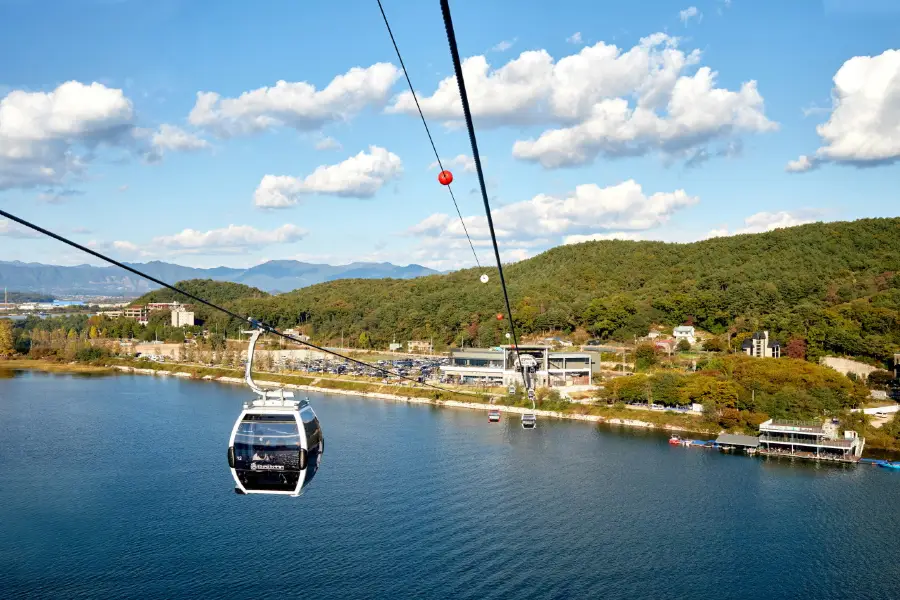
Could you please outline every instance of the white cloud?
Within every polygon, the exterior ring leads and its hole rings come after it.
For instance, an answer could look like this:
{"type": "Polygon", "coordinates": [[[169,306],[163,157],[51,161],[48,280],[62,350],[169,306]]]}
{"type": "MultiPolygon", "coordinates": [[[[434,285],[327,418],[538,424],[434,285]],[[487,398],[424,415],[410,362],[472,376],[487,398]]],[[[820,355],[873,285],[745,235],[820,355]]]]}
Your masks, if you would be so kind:
{"type": "Polygon", "coordinates": [[[21,239],[32,239],[41,238],[40,234],[32,230],[19,225],[6,219],[0,219],[0,236],[21,239]]]}
{"type": "Polygon", "coordinates": [[[370,146],[368,154],[364,151],[338,164],[318,167],[313,173],[302,179],[290,176],[264,175],[254,195],[254,204],[259,207],[272,208],[282,208],[292,206],[298,203],[303,195],[316,193],[339,196],[364,198],[371,197],[388,181],[398,177],[402,172],[402,162],[398,156],[379,146],[370,146]]]}
{"type": "Polygon", "coordinates": [[[39,194],[37,197],[37,201],[52,204],[61,204],[67,201],[73,197],[84,195],[83,191],[71,189],[66,189],[55,191],[51,189],[39,194]]]}
{"type": "Polygon", "coordinates": [[[342,145],[338,141],[331,137],[326,136],[318,140],[315,145],[315,149],[320,151],[331,150],[342,150],[342,145]]]}
{"type": "Polygon", "coordinates": [[[804,172],[812,169],[817,166],[817,162],[802,154],[798,159],[789,161],[785,168],[786,171],[792,173],[804,172]]]}
{"type": "MultiPolygon", "coordinates": [[[[550,123],[563,126],[543,133],[537,140],[516,141],[512,153],[523,160],[537,161],[549,168],[585,164],[601,153],[613,156],[644,154],[655,151],[685,160],[714,141],[730,141],[741,133],[774,131],[778,126],[765,117],[763,100],[754,81],[746,81],[737,92],[715,87],[716,73],[706,66],[691,75],[687,71],[701,60],[698,49],[687,53],[678,48],[680,39],[658,32],[641,40],[639,44],[626,51],[602,41],[556,61],[544,50],[528,51],[493,71],[484,56],[472,56],[462,61],[473,115],[482,127],[550,123]]],[[[424,115],[456,124],[462,113],[455,77],[442,79],[433,95],[419,96],[424,115]]],[[[387,111],[416,115],[416,107],[410,92],[400,93],[387,111]]]]}
{"type": "MultiPolygon", "coordinates": [[[[476,166],[473,158],[464,154],[461,154],[448,161],[443,162],[445,168],[456,166],[461,167],[466,172],[476,172],[476,166]]],[[[436,160],[429,165],[429,170],[439,167],[439,163],[436,160]]]]}
{"type": "Polygon", "coordinates": [[[133,144],[134,113],[132,104],[120,89],[109,88],[99,83],[86,85],[76,81],[68,81],[50,92],[30,92],[15,89],[0,100],[0,190],[18,187],[31,187],[37,185],[60,185],[67,179],[82,172],[97,148],[104,145],[126,147],[133,144]]]}
{"type": "Polygon", "coordinates": [[[189,122],[194,126],[206,128],[221,137],[252,134],[278,127],[289,127],[302,131],[313,131],[330,122],[347,120],[368,106],[384,102],[400,74],[399,70],[391,63],[377,63],[367,68],[355,67],[336,77],[322,91],[307,82],[293,82],[279,81],[272,87],[264,87],[246,92],[235,98],[223,98],[215,92],[198,92],[196,103],[189,115],[189,122]]]}
{"type": "MultiPolygon", "coordinates": [[[[230,225],[225,228],[211,230],[203,232],[187,228],[178,234],[154,238],[153,246],[173,251],[202,252],[224,252],[259,248],[270,245],[296,242],[307,235],[307,231],[293,224],[286,224],[272,230],[261,230],[245,225],[240,226],[230,225]]],[[[127,242],[115,242],[114,245],[122,244],[121,250],[138,248],[127,242]]]]}
{"type": "MultiPolygon", "coordinates": [[[[669,193],[657,193],[649,196],[645,195],[640,185],[631,179],[618,185],[602,188],[594,184],[578,185],[571,194],[564,198],[540,194],[530,200],[506,205],[492,211],[498,239],[506,241],[522,240],[603,233],[610,230],[647,230],[667,222],[674,212],[698,203],[699,199],[688,195],[682,190],[669,193]]],[[[407,230],[413,235],[466,239],[460,221],[444,214],[434,214],[407,230]]],[[[474,240],[488,240],[490,235],[485,216],[471,216],[465,218],[466,229],[474,240]]]]}
{"type": "Polygon", "coordinates": [[[706,238],[723,237],[733,235],[760,233],[782,228],[792,227],[815,222],[821,218],[822,212],[818,210],[806,209],[808,210],[767,212],[759,212],[744,219],[744,226],[731,232],[726,228],[717,228],[707,233],[706,238]]]}
{"type": "Polygon", "coordinates": [[[124,184],[120,186],[116,189],[121,193],[122,193],[128,190],[129,188],[130,187],[126,184],[124,184]]]}
{"type": "Polygon", "coordinates": [[[563,242],[564,245],[576,244],[590,241],[613,240],[617,240],[638,241],[644,239],[641,234],[634,232],[612,232],[610,233],[576,234],[564,237],[563,242]]]}
{"type": "Polygon", "coordinates": [[[518,38],[515,38],[511,40],[504,40],[500,42],[491,48],[491,51],[498,52],[503,52],[509,49],[514,45],[518,38]]]}
{"type": "Polygon", "coordinates": [[[680,76],[673,86],[667,107],[667,115],[661,116],[639,105],[633,108],[622,98],[605,100],[594,105],[591,116],[573,127],[546,131],[537,140],[516,141],[512,153],[519,159],[538,162],[547,169],[588,164],[601,154],[611,156],[642,155],[654,150],[670,156],[690,160],[698,150],[717,139],[726,139],[739,132],[764,132],[776,130],[778,126],[764,116],[762,96],[758,92],[754,81],[744,83],[739,93],[714,87],[716,74],[707,67],[701,67],[694,76],[680,76]]]}
{"type": "Polygon", "coordinates": [[[691,6],[686,9],[679,11],[679,17],[682,22],[686,27],[691,18],[696,18],[699,24],[702,20],[702,14],[696,6],[691,6]]]}
{"type": "Polygon", "coordinates": [[[565,40],[572,44],[582,44],[583,40],[581,32],[576,32],[565,40]]]}
{"type": "Polygon", "coordinates": [[[205,140],[176,126],[168,124],[162,124],[156,132],[152,135],[151,142],[153,147],[161,152],[164,151],[193,151],[207,148],[211,145],[205,140]]]}
{"type": "MultiPolygon", "coordinates": [[[[832,162],[861,166],[872,166],[891,163],[900,159],[900,50],[888,50],[877,56],[857,56],[846,61],[834,76],[833,100],[831,114],[827,122],[818,126],[816,130],[822,141],[822,145],[816,152],[810,163],[832,162]]],[[[790,164],[787,170],[795,172],[805,171],[810,168],[790,168],[790,164]]]]}

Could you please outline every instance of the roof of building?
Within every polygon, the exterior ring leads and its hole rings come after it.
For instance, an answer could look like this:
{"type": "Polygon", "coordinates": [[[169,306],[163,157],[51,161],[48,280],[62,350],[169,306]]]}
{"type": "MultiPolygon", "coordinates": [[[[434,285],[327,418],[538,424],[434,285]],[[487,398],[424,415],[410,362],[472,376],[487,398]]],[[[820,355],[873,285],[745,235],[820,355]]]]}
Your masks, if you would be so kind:
{"type": "Polygon", "coordinates": [[[693,326],[678,326],[673,329],[673,333],[688,333],[692,334],[696,331],[695,330],[693,326]]]}
{"type": "MultiPolygon", "coordinates": [[[[751,348],[753,344],[753,340],[765,340],[768,332],[755,332],[751,337],[747,338],[743,341],[741,345],[742,349],[746,349],[751,348]]],[[[767,347],[771,348],[780,347],[780,343],[776,340],[770,337],[769,336],[767,347]]]]}
{"type": "Polygon", "coordinates": [[[757,448],[759,444],[759,437],[735,434],[724,433],[719,435],[716,441],[718,444],[757,448]]]}
{"type": "Polygon", "coordinates": [[[823,423],[816,421],[777,420],[771,419],[761,424],[760,427],[761,431],[768,428],[774,428],[784,430],[806,433],[815,433],[820,434],[824,433],[823,423]]]}

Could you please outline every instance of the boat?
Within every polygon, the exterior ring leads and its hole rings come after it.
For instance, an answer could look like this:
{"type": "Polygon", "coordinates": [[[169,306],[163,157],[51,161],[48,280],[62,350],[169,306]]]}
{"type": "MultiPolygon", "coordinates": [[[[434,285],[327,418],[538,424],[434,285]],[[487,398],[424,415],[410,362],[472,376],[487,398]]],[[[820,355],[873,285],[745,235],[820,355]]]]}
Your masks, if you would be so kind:
{"type": "Polygon", "coordinates": [[[682,441],[680,437],[676,435],[672,435],[669,440],[668,443],[671,445],[679,445],[683,442],[682,441]]]}
{"type": "Polygon", "coordinates": [[[885,461],[878,463],[880,467],[900,470],[900,462],[892,461],[885,461]]]}

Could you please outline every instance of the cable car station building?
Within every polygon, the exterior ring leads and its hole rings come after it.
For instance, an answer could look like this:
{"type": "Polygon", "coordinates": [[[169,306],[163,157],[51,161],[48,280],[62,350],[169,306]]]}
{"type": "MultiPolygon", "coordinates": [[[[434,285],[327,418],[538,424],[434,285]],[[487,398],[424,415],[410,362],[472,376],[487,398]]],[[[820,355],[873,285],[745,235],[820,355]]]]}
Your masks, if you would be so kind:
{"type": "MultiPolygon", "coordinates": [[[[508,386],[512,384],[521,383],[521,374],[515,370],[516,351],[514,346],[509,345],[494,348],[480,349],[474,348],[452,349],[450,353],[450,364],[441,368],[442,374],[452,380],[462,384],[479,384],[508,386]]],[[[520,355],[528,354],[536,359],[538,366],[535,374],[537,387],[559,387],[569,385],[589,385],[591,379],[592,359],[590,354],[577,352],[552,352],[549,346],[537,345],[520,345],[518,349],[520,355]]]]}

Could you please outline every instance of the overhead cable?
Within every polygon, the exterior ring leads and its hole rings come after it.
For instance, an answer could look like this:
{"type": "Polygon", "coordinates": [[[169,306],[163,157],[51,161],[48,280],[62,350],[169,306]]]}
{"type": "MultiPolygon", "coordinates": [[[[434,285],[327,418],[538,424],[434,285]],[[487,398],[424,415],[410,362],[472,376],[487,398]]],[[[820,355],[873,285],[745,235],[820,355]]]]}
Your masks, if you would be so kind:
{"type": "MultiPolygon", "coordinates": [[[[444,168],[426,120],[422,110],[417,96],[391,28],[382,4],[381,0],[377,0],[383,19],[402,69],[415,103],[422,122],[434,153],[439,169],[443,172],[444,168]]],[[[478,268],[482,268],[479,260],[456,199],[450,184],[446,184],[447,188],[457,213],[464,232],[467,238],[478,268]]]]}
{"type": "Polygon", "coordinates": [[[392,376],[448,393],[456,393],[452,390],[425,382],[422,382],[389,369],[365,362],[286,334],[279,331],[274,327],[262,321],[243,316],[194,294],[145,273],[133,267],[105,255],[37,225],[0,209],[0,215],[30,229],[52,238],[159,285],[221,312],[240,321],[247,322],[252,326],[285,339],[379,372],[383,374],[392,376]]]}

